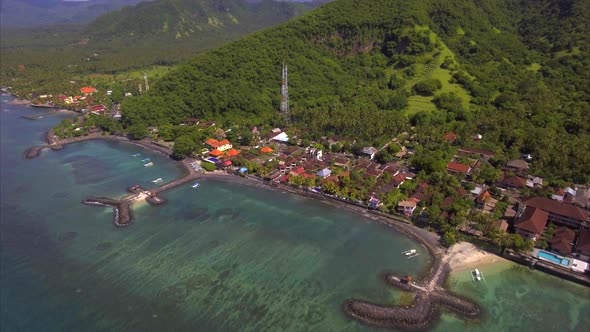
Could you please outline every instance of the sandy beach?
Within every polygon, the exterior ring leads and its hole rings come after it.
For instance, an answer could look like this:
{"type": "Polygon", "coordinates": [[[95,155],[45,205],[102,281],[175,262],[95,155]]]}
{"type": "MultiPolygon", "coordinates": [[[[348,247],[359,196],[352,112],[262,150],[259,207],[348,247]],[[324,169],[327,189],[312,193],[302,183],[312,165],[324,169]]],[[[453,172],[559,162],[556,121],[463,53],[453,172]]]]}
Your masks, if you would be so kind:
{"type": "Polygon", "coordinates": [[[487,265],[502,262],[509,262],[508,260],[478,248],[474,245],[468,242],[460,242],[449,248],[446,254],[451,268],[454,271],[461,271],[475,269],[487,265]]]}

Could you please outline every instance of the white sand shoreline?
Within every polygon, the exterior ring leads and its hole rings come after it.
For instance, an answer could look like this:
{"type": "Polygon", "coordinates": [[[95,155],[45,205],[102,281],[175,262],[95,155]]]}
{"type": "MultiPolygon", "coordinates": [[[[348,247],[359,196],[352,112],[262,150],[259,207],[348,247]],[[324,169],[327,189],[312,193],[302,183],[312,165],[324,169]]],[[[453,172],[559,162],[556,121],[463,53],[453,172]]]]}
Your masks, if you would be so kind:
{"type": "Polygon", "coordinates": [[[500,263],[506,263],[510,261],[497,255],[485,251],[468,242],[460,242],[449,248],[446,254],[449,258],[449,263],[453,272],[457,272],[461,271],[470,270],[488,265],[500,263]]]}

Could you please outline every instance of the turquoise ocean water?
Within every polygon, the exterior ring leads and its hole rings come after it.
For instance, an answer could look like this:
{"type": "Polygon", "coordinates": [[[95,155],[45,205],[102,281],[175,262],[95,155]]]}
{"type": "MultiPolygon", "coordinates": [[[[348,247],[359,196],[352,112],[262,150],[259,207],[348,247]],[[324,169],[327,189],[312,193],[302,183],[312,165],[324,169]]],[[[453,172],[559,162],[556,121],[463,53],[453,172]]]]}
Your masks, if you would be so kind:
{"type": "MultiPolygon", "coordinates": [[[[60,152],[46,151],[37,159],[25,160],[22,152],[31,145],[41,143],[46,129],[61,120],[65,115],[50,116],[34,122],[20,117],[38,111],[23,106],[7,105],[8,96],[2,96],[1,126],[0,287],[0,331],[344,331],[373,330],[345,318],[341,312],[341,304],[348,298],[355,297],[382,303],[395,303],[402,293],[384,285],[379,275],[386,271],[416,275],[428,268],[428,256],[415,242],[382,225],[322,203],[287,194],[211,180],[203,180],[196,190],[187,185],[164,194],[170,204],[156,208],[144,204],[135,207],[136,223],[124,230],[113,227],[111,209],[84,206],[79,201],[91,195],[122,196],[129,185],[153,186],[151,180],[161,177],[166,181],[179,176],[182,170],[171,160],[130,144],[94,141],[68,146],[60,152]],[[399,252],[416,247],[422,254],[410,261],[399,252]],[[150,157],[155,166],[145,168],[140,160],[150,157]]],[[[451,284],[456,291],[481,301],[488,311],[484,321],[467,323],[446,315],[436,330],[519,331],[581,330],[590,325],[590,295],[588,289],[513,265],[489,267],[486,285],[474,284],[462,274],[454,275],[451,284]]]]}

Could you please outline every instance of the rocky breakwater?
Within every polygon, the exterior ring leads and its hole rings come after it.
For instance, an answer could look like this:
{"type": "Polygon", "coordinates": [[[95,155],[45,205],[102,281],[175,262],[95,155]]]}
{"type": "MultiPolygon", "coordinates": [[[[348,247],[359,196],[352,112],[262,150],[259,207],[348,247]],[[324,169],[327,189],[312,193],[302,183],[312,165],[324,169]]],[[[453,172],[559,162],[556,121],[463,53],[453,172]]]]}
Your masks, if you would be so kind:
{"type": "Polygon", "coordinates": [[[125,199],[117,200],[105,197],[91,197],[82,201],[83,204],[95,206],[111,206],[113,209],[113,224],[118,227],[125,227],[133,223],[134,219],[132,208],[133,200],[131,199],[125,199]]]}
{"type": "MultiPolygon", "coordinates": [[[[352,299],[345,302],[343,308],[344,313],[350,318],[357,320],[365,324],[378,327],[413,330],[426,330],[431,329],[441,315],[442,310],[450,312],[463,319],[476,319],[480,317],[482,312],[480,308],[475,302],[452,293],[443,287],[451,269],[449,263],[450,256],[446,254],[440,259],[436,259],[429,274],[430,279],[422,281],[413,281],[410,276],[402,277],[392,274],[385,275],[385,281],[390,285],[415,294],[414,302],[409,306],[393,305],[380,305],[361,300],[352,299]]],[[[432,255],[436,257],[431,247],[427,246],[432,255]]]]}

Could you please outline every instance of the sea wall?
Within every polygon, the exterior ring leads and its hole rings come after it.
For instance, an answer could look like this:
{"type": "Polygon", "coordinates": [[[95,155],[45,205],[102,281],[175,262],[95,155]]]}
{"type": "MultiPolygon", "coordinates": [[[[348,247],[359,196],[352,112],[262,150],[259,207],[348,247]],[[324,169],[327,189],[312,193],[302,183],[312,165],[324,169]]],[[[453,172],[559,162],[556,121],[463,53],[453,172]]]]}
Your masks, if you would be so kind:
{"type": "Polygon", "coordinates": [[[536,260],[529,256],[515,254],[507,251],[503,255],[503,257],[514,262],[524,265],[529,267],[552,275],[573,282],[589,287],[590,287],[590,278],[586,275],[581,274],[562,268],[556,266],[552,264],[545,262],[541,260],[536,260]]]}

